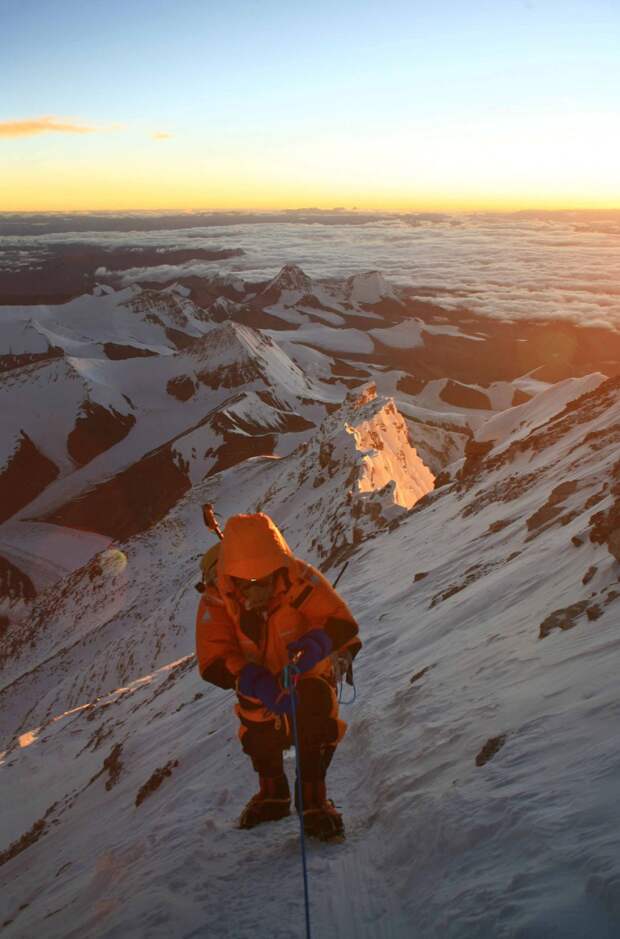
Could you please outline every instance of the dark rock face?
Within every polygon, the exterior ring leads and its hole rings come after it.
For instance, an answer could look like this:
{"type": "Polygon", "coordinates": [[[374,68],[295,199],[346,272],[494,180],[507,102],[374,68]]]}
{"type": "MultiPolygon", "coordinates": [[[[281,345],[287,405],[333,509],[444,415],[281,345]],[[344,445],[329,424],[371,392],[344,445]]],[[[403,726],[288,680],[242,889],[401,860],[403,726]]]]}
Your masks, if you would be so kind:
{"type": "Polygon", "coordinates": [[[94,402],[86,401],[82,405],[73,430],[69,434],[67,441],[67,452],[78,465],[83,466],[100,454],[125,438],[136,421],[134,415],[122,415],[114,409],[109,410],[94,402]]]}
{"type": "Polygon", "coordinates": [[[489,738],[478,753],[475,760],[476,766],[480,767],[484,765],[498,753],[505,743],[507,735],[503,734],[496,737],[489,738]]]}
{"type": "Polygon", "coordinates": [[[495,564],[476,564],[466,570],[463,578],[460,582],[452,584],[448,586],[433,596],[429,608],[430,609],[460,592],[490,572],[495,567],[503,562],[498,562],[495,564]]]}
{"type": "Polygon", "coordinates": [[[514,518],[508,517],[509,518],[499,519],[489,524],[487,531],[488,534],[493,534],[497,533],[501,531],[505,528],[509,526],[514,522],[514,518]]]}
{"type": "Polygon", "coordinates": [[[175,759],[167,762],[165,766],[156,768],[149,780],[141,787],[136,796],[135,801],[135,806],[139,807],[146,798],[147,798],[159,788],[166,777],[170,777],[174,768],[178,767],[179,761],[175,759]]]}
{"type": "Polygon", "coordinates": [[[18,447],[0,475],[0,522],[5,521],[30,502],[50,484],[59,474],[58,467],[47,457],[40,452],[27,434],[22,430],[18,447]]]}
{"type": "Polygon", "coordinates": [[[107,535],[116,540],[123,540],[146,530],[163,518],[191,486],[187,470],[174,455],[169,444],[146,456],[116,476],[86,492],[73,501],[64,505],[42,520],[107,535]]]}
{"type": "Polygon", "coordinates": [[[276,434],[254,434],[250,436],[242,434],[226,433],[225,442],[215,452],[207,451],[205,456],[211,455],[216,457],[216,462],[206,475],[210,476],[237,464],[251,457],[272,455],[277,441],[276,434]]]}
{"type": "Polygon", "coordinates": [[[418,681],[433,668],[435,667],[434,663],[424,667],[414,674],[410,679],[410,684],[414,684],[418,681]]]}
{"type": "Polygon", "coordinates": [[[413,375],[406,375],[400,377],[397,382],[397,390],[410,395],[415,396],[421,393],[427,384],[426,380],[424,380],[413,375]]]}
{"type": "Polygon", "coordinates": [[[339,358],[334,358],[334,364],[332,370],[334,377],[345,377],[358,378],[362,380],[368,380],[369,376],[369,370],[353,366],[351,363],[339,358]]]}
{"type": "Polygon", "coordinates": [[[196,344],[198,340],[197,337],[194,337],[181,330],[170,327],[165,328],[165,334],[170,343],[178,350],[182,350],[190,348],[196,344]]]}
{"type": "MultiPolygon", "coordinates": [[[[11,860],[23,851],[38,841],[46,832],[47,824],[44,817],[36,821],[28,832],[24,833],[18,840],[10,844],[7,849],[0,852],[0,866],[11,860]]],[[[13,920],[7,920],[2,925],[9,925],[13,920]]]]}
{"type": "Polygon", "coordinates": [[[188,376],[181,376],[168,381],[166,388],[168,394],[183,402],[188,400],[195,394],[197,387],[193,380],[188,376]]]}
{"type": "Polygon", "coordinates": [[[542,506],[531,516],[526,521],[528,531],[543,530],[562,512],[564,500],[570,495],[577,491],[578,485],[576,481],[569,480],[555,487],[551,493],[546,503],[542,506]]]}
{"type": "Polygon", "coordinates": [[[240,364],[235,362],[229,365],[219,367],[211,371],[206,369],[197,373],[197,377],[201,383],[215,390],[221,388],[234,388],[261,378],[262,376],[259,369],[251,363],[240,364]]]}
{"type": "Polygon", "coordinates": [[[104,354],[111,360],[122,360],[130,358],[143,357],[151,357],[158,354],[151,350],[134,346],[108,342],[103,345],[104,354]]]}
{"type": "Polygon", "coordinates": [[[597,513],[592,517],[593,526],[591,530],[590,537],[591,541],[607,545],[609,551],[616,561],[620,562],[620,498],[617,498],[613,506],[606,512],[597,513]]]}
{"type": "Polygon", "coordinates": [[[301,292],[305,295],[311,295],[312,285],[312,281],[297,264],[287,264],[281,270],[277,276],[267,284],[266,288],[258,294],[256,300],[262,305],[270,305],[278,302],[280,296],[283,291],[290,291],[301,292]]]}
{"type": "Polygon", "coordinates": [[[479,468],[484,458],[492,449],[494,445],[494,441],[477,441],[471,438],[466,442],[465,449],[465,462],[459,473],[459,479],[465,479],[474,474],[479,468]]]}
{"type": "Polygon", "coordinates": [[[514,392],[511,405],[513,407],[526,403],[531,400],[532,396],[526,393],[519,388],[516,388],[514,392]]]}
{"type": "Polygon", "coordinates": [[[27,575],[6,558],[0,555],[0,598],[22,599],[28,601],[33,600],[36,595],[36,590],[32,581],[27,575]]]}
{"type": "Polygon", "coordinates": [[[620,460],[613,467],[612,474],[613,482],[611,492],[615,500],[608,510],[595,513],[590,520],[591,525],[590,538],[593,543],[606,544],[609,551],[616,561],[620,562],[620,460]]]}
{"type": "Polygon", "coordinates": [[[439,396],[443,401],[456,407],[480,409],[487,410],[491,410],[491,402],[487,395],[475,388],[467,386],[455,381],[448,380],[445,384],[439,396]]]}
{"type": "Polygon", "coordinates": [[[113,746],[109,755],[104,760],[102,768],[99,772],[92,777],[88,784],[89,786],[105,773],[109,774],[106,781],[105,787],[108,792],[118,783],[123,767],[121,756],[123,748],[123,743],[118,743],[113,746]]]}
{"type": "Polygon", "coordinates": [[[539,639],[545,639],[554,629],[567,630],[572,629],[576,624],[577,619],[586,611],[589,605],[589,600],[581,600],[567,607],[553,611],[540,625],[539,630],[539,639]]]}
{"type": "Polygon", "coordinates": [[[47,351],[36,353],[27,353],[0,355],[0,372],[9,371],[23,367],[32,364],[46,361],[57,358],[61,358],[65,355],[61,348],[52,346],[47,351]]]}

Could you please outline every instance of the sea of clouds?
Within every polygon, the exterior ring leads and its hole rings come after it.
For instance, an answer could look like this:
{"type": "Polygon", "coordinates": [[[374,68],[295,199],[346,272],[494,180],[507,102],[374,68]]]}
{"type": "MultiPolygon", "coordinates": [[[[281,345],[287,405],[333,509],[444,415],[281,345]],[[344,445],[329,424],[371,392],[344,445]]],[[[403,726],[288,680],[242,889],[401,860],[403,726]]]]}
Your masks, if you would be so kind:
{"type": "MultiPolygon", "coordinates": [[[[409,215],[366,217],[289,213],[274,221],[273,217],[237,224],[230,217],[225,224],[210,224],[166,230],[158,227],[155,215],[151,231],[126,230],[62,232],[40,235],[0,236],[0,258],[14,259],[18,250],[20,268],[29,260],[34,267],[44,251],[53,245],[83,243],[102,247],[199,248],[203,249],[242,248],[245,254],[223,261],[196,261],[183,264],[125,269],[118,279],[124,285],[143,279],[162,282],[188,275],[211,277],[215,272],[238,272],[248,281],[273,277],[285,263],[296,263],[314,279],[343,278],[362,271],[378,269],[394,284],[412,288],[415,297],[430,300],[445,309],[466,308],[486,316],[508,320],[529,319],[564,319],[578,324],[620,329],[620,213],[585,213],[580,212],[500,215],[409,215]]],[[[99,276],[106,276],[107,269],[103,260],[99,276]]]]}

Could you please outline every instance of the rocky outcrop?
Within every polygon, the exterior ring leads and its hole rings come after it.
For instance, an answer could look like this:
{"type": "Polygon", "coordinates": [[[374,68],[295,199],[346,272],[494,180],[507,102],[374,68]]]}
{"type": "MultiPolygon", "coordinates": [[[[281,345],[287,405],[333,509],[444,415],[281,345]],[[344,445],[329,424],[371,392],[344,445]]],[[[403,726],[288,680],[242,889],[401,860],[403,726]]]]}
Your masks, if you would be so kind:
{"type": "Polygon", "coordinates": [[[403,514],[433,488],[434,478],[411,444],[406,424],[391,399],[378,396],[372,382],[349,394],[342,406],[327,417],[314,435],[283,461],[280,476],[261,500],[259,508],[284,522],[294,503],[296,515],[301,514],[311,522],[311,539],[303,548],[324,570],[343,561],[357,545],[391,523],[395,517],[403,514]]]}
{"type": "Polygon", "coordinates": [[[426,387],[427,381],[412,375],[405,375],[398,378],[397,385],[396,384],[397,390],[410,395],[415,396],[421,393],[424,389],[426,387]]]}
{"type": "Polygon", "coordinates": [[[232,362],[218,367],[202,369],[196,373],[197,379],[206,386],[214,390],[221,388],[234,388],[261,379],[261,372],[253,362],[232,362]]]}
{"type": "Polygon", "coordinates": [[[491,410],[492,406],[488,396],[475,387],[470,386],[451,380],[447,380],[439,394],[440,399],[455,407],[470,409],[474,409],[491,410]]]}
{"type": "Polygon", "coordinates": [[[0,475],[0,522],[5,521],[30,502],[46,488],[59,474],[59,468],[39,450],[27,434],[22,430],[15,450],[0,475]]]}
{"type": "Polygon", "coordinates": [[[167,393],[178,400],[183,402],[189,400],[196,393],[198,386],[189,376],[180,376],[169,380],[166,387],[167,393]]]}
{"type": "Polygon", "coordinates": [[[36,595],[36,589],[30,577],[13,563],[6,558],[0,555],[0,599],[7,599],[11,601],[18,600],[30,601],[34,599],[36,595]]]}
{"type": "Polygon", "coordinates": [[[494,445],[494,441],[477,441],[470,437],[465,444],[465,461],[459,473],[459,479],[464,480],[475,475],[480,470],[483,460],[492,449],[494,445]]]}
{"type": "Polygon", "coordinates": [[[111,342],[103,343],[103,350],[106,356],[111,360],[123,360],[132,358],[147,357],[152,357],[157,355],[157,353],[147,348],[111,342]]]}
{"type": "Polygon", "coordinates": [[[187,468],[173,451],[171,445],[166,445],[153,452],[112,478],[91,489],[47,515],[42,520],[95,532],[121,540],[146,530],[162,518],[190,487],[187,468]]]}
{"type": "Polygon", "coordinates": [[[519,388],[515,388],[511,404],[512,408],[526,403],[532,399],[532,396],[528,394],[519,388]]]}
{"type": "Polygon", "coordinates": [[[620,461],[618,461],[612,471],[613,483],[611,489],[613,500],[612,505],[606,510],[594,514],[590,520],[590,539],[593,543],[606,544],[609,551],[616,561],[620,562],[620,461]]]}
{"type": "Polygon", "coordinates": [[[11,371],[31,364],[43,362],[53,359],[63,357],[64,353],[62,349],[52,346],[46,351],[29,353],[0,355],[0,372],[11,371]]]}
{"type": "Polygon", "coordinates": [[[287,264],[280,271],[256,296],[254,303],[263,307],[277,304],[282,298],[282,293],[297,294],[296,301],[300,302],[302,297],[311,294],[312,281],[297,264],[287,264]]]}
{"type": "Polygon", "coordinates": [[[113,408],[107,409],[98,403],[86,400],[82,405],[73,429],[70,433],[67,440],[67,449],[70,456],[79,466],[83,466],[100,454],[124,439],[136,422],[134,415],[130,414],[121,414],[113,408]]]}
{"type": "MultiPolygon", "coordinates": [[[[526,520],[528,531],[534,534],[539,534],[562,515],[565,500],[577,491],[578,487],[577,481],[573,480],[567,480],[554,488],[550,494],[546,502],[534,513],[526,520]]],[[[570,519],[575,516],[570,515],[570,519]]]]}

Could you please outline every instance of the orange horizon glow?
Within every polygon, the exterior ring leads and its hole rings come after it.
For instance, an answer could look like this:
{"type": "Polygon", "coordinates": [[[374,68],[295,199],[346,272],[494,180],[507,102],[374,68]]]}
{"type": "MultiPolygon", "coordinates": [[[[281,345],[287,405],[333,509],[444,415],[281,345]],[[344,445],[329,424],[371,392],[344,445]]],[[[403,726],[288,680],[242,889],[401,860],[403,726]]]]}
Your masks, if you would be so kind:
{"type": "Polygon", "coordinates": [[[262,212],[291,210],[307,207],[330,211],[337,207],[365,212],[509,212],[533,210],[620,210],[620,185],[606,178],[589,180],[589,186],[571,185],[572,180],[560,177],[552,182],[549,173],[545,182],[530,177],[507,180],[508,171],[485,182],[480,173],[458,178],[430,173],[410,185],[404,171],[378,185],[367,171],[348,181],[342,172],[335,172],[333,182],[326,173],[304,171],[296,178],[295,170],[283,166],[281,175],[263,165],[250,168],[234,167],[227,171],[221,164],[202,168],[189,164],[184,173],[182,155],[177,163],[170,155],[177,143],[173,136],[161,131],[147,145],[158,150],[158,157],[120,169],[116,165],[47,161],[18,163],[0,177],[0,212],[196,211],[233,212],[262,212]]]}
{"type": "Polygon", "coordinates": [[[165,125],[107,125],[107,133],[91,133],[97,122],[85,121],[58,124],[61,133],[47,134],[52,117],[11,122],[10,135],[2,138],[0,152],[7,156],[0,179],[0,211],[31,212],[60,211],[193,211],[280,211],[303,205],[329,210],[336,206],[356,207],[362,211],[507,212],[529,210],[591,210],[620,208],[620,179],[616,166],[620,143],[620,131],[608,112],[576,112],[539,115],[514,114],[468,121],[459,118],[442,124],[421,120],[389,129],[382,135],[360,130],[331,132],[311,130],[269,138],[237,131],[211,139],[206,130],[165,125]]]}
{"type": "MultiPolygon", "coordinates": [[[[115,175],[86,171],[79,174],[55,169],[48,182],[27,179],[27,170],[20,167],[11,182],[0,177],[0,212],[273,212],[302,210],[309,207],[323,211],[334,211],[335,207],[345,211],[402,213],[431,211],[455,213],[537,211],[611,211],[620,209],[620,193],[602,190],[579,193],[562,188],[527,191],[525,187],[516,187],[513,192],[475,186],[395,187],[327,186],[310,179],[307,185],[297,185],[285,179],[277,186],[273,180],[215,177],[212,183],[199,184],[166,174],[159,178],[131,173],[120,179],[115,175]]],[[[152,146],[168,146],[175,142],[166,140],[162,143],[154,142],[152,146]]]]}
{"type": "Polygon", "coordinates": [[[110,200],[105,198],[69,199],[50,198],[41,200],[8,199],[0,201],[0,212],[21,214],[26,213],[140,213],[244,213],[311,212],[326,212],[392,214],[404,214],[422,212],[442,212],[456,214],[494,213],[498,214],[534,211],[583,212],[609,212],[620,211],[620,197],[615,200],[571,197],[550,199],[543,197],[524,199],[501,197],[492,199],[458,198],[448,199],[425,197],[384,200],[370,196],[353,200],[340,198],[313,199],[301,192],[298,198],[290,200],[266,197],[250,201],[237,199],[210,201],[180,201],[173,198],[155,201],[147,197],[141,198],[110,200]]]}

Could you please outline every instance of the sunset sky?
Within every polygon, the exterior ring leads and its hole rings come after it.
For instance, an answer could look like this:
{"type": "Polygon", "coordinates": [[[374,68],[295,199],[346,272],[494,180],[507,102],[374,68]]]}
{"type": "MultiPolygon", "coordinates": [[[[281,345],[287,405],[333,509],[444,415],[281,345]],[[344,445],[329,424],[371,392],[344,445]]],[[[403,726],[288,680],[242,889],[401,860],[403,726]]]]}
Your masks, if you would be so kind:
{"type": "Polygon", "coordinates": [[[620,207],[620,5],[617,0],[470,0],[401,0],[292,3],[279,0],[0,0],[0,210],[263,209],[307,206],[407,210],[620,207]]]}

